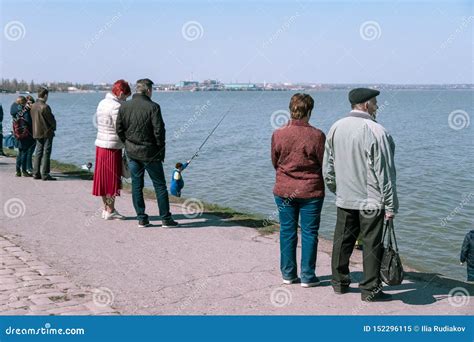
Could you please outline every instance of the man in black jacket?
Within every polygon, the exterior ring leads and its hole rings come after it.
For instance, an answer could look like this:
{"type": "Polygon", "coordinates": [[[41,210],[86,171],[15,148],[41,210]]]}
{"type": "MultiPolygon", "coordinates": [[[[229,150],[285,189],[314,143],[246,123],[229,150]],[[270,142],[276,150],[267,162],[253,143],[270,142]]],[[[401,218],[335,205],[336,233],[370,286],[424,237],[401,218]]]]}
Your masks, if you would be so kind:
{"type": "Polygon", "coordinates": [[[5,154],[3,150],[3,118],[4,114],[3,109],[1,103],[0,106],[0,156],[5,156],[5,154]]]}
{"type": "Polygon", "coordinates": [[[139,222],[139,227],[146,227],[150,225],[148,216],[145,212],[145,203],[143,195],[144,179],[144,171],[147,171],[152,181],[155,191],[163,227],[175,227],[179,224],[172,219],[167,188],[162,164],[165,157],[165,125],[162,118],[160,106],[151,100],[153,82],[149,79],[141,79],[136,82],[136,91],[131,100],[122,104],[119,111],[116,123],[116,131],[119,137],[125,145],[132,181],[132,198],[139,222]]]}

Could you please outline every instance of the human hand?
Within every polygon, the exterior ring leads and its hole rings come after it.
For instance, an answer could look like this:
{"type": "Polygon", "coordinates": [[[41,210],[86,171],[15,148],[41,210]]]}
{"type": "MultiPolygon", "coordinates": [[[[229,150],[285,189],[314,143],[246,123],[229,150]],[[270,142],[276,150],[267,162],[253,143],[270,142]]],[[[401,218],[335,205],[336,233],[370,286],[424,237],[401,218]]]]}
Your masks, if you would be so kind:
{"type": "Polygon", "coordinates": [[[395,216],[396,215],[392,212],[386,212],[385,215],[385,219],[388,220],[393,220],[393,219],[395,216]]]}

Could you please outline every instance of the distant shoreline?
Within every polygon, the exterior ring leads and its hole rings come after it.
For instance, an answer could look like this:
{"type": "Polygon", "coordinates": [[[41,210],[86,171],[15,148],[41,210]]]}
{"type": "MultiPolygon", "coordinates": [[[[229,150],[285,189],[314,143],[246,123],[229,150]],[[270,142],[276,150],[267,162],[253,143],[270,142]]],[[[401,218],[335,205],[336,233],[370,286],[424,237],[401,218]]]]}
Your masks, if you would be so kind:
{"type": "MultiPolygon", "coordinates": [[[[340,87],[336,87],[332,88],[300,88],[278,89],[257,89],[253,90],[243,89],[225,90],[227,89],[217,90],[194,90],[176,89],[170,90],[154,89],[154,92],[163,93],[185,93],[218,92],[228,93],[239,92],[248,92],[252,93],[257,92],[288,92],[303,91],[313,93],[317,92],[338,91],[347,91],[353,88],[350,87],[346,88],[340,87]]],[[[464,87],[460,88],[452,87],[374,87],[374,88],[385,91],[440,91],[444,90],[457,91],[471,91],[474,89],[474,85],[471,87],[464,87]]],[[[89,90],[67,91],[59,91],[51,90],[50,93],[79,94],[106,93],[111,91],[103,89],[105,90],[89,90]]],[[[35,95],[35,92],[30,92],[20,91],[12,92],[0,91],[0,94],[5,95],[35,95]]]]}

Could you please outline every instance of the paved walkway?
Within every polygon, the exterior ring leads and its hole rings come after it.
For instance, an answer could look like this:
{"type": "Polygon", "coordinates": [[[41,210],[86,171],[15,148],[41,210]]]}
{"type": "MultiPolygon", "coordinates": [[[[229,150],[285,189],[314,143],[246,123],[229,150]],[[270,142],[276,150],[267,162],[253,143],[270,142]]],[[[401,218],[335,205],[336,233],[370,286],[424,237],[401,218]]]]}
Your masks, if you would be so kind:
{"type": "MultiPolygon", "coordinates": [[[[0,244],[0,314],[40,313],[45,314],[93,314],[117,312],[121,314],[225,314],[306,314],[315,315],[354,314],[461,315],[474,313],[473,285],[442,278],[438,275],[410,272],[402,285],[384,289],[394,295],[394,301],[386,303],[362,303],[356,283],[352,284],[350,293],[340,296],[334,294],[329,284],[331,242],[321,240],[318,251],[317,273],[323,283],[318,287],[303,290],[299,285],[283,286],[280,279],[278,235],[262,236],[254,229],[240,226],[206,213],[195,218],[185,217],[182,206],[173,206],[174,217],[182,223],[181,228],[163,229],[155,216],[151,216],[153,228],[138,229],[129,193],[116,200],[119,211],[130,218],[125,221],[105,221],[100,218],[100,199],[90,196],[92,182],[60,176],[57,182],[50,182],[14,177],[14,159],[1,158],[0,166],[0,244]]],[[[355,282],[361,277],[361,255],[357,251],[352,258],[352,277],[355,282]]],[[[157,204],[148,200],[147,205],[149,215],[157,215],[157,204]]]]}

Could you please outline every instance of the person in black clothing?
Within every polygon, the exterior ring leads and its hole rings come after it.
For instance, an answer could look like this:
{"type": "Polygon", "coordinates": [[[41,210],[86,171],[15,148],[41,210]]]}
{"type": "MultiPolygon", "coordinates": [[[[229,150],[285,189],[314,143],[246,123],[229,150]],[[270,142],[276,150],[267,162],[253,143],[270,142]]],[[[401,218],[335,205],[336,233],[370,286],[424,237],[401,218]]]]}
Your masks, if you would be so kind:
{"type": "Polygon", "coordinates": [[[175,227],[179,224],[172,219],[167,188],[163,168],[163,163],[165,156],[165,125],[162,118],[160,106],[151,100],[153,82],[149,79],[141,79],[136,82],[136,91],[131,100],[124,103],[120,106],[116,123],[116,132],[125,146],[132,182],[132,199],[139,223],[138,227],[146,227],[150,225],[148,216],[145,212],[145,203],[143,195],[144,179],[144,172],[147,171],[152,181],[155,191],[163,227],[175,227]]]}
{"type": "Polygon", "coordinates": [[[467,264],[467,282],[474,282],[474,230],[467,233],[464,239],[461,250],[460,261],[462,265],[465,261],[467,264]]]}
{"type": "Polygon", "coordinates": [[[0,103],[0,156],[6,156],[3,150],[3,118],[4,114],[2,105],[0,103]]]}

